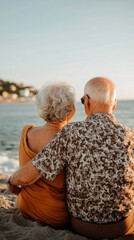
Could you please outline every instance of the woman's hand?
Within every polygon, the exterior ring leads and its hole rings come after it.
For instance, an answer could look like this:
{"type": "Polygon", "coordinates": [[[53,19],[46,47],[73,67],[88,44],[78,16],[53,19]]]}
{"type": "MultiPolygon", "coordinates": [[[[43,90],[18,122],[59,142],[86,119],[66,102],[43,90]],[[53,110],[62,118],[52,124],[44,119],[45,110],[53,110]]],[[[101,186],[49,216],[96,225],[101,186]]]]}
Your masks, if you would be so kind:
{"type": "Polygon", "coordinates": [[[21,191],[22,190],[21,186],[16,186],[11,184],[10,181],[10,177],[7,181],[7,187],[8,191],[16,195],[18,195],[21,191]]]}

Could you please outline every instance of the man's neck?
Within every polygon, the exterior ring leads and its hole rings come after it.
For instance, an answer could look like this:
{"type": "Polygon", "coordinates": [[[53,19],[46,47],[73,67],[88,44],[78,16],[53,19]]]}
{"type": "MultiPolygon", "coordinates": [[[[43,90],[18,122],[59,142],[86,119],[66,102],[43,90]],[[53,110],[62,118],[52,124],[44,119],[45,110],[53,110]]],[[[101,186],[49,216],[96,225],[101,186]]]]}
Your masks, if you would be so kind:
{"type": "Polygon", "coordinates": [[[103,113],[103,112],[107,113],[112,114],[112,107],[106,104],[105,105],[103,104],[96,104],[92,106],[91,107],[90,112],[91,110],[90,114],[97,113],[103,113]]]}

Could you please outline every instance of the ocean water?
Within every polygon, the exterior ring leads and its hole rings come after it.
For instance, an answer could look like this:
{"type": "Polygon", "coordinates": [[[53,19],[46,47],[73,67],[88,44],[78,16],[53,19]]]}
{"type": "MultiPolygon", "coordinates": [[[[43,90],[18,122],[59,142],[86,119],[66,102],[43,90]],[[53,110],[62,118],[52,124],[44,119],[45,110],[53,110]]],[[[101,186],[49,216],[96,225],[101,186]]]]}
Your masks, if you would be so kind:
{"type": "MultiPolygon", "coordinates": [[[[8,104],[4,103],[6,104],[0,104],[0,173],[11,173],[18,169],[18,149],[21,132],[24,125],[30,124],[41,125],[44,123],[42,119],[39,118],[34,103],[22,103],[8,104]]],[[[119,122],[133,129],[134,129],[134,100],[130,100],[132,101],[118,101],[117,110],[114,111],[114,113],[119,122]]],[[[76,114],[72,120],[73,121],[75,121],[84,120],[86,117],[84,113],[84,109],[82,104],[77,102],[76,107],[76,114]]]]}

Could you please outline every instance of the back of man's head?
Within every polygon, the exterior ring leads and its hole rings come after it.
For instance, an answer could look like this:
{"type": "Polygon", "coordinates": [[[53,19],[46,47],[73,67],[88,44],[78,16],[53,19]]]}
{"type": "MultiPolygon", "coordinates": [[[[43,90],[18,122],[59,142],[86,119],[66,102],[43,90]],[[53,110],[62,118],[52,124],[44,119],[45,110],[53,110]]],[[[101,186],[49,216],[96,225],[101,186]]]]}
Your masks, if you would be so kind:
{"type": "Polygon", "coordinates": [[[88,95],[92,101],[103,104],[112,105],[114,104],[116,97],[116,91],[114,83],[109,79],[102,77],[95,77],[97,78],[93,78],[86,83],[84,90],[84,94],[88,95]]]}

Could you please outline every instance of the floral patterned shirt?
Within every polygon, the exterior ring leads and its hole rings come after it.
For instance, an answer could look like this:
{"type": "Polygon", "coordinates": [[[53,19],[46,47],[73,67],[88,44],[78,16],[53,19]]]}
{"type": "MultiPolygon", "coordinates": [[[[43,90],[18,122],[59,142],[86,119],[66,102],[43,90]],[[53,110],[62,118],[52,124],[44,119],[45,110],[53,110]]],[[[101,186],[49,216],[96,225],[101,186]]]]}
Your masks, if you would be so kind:
{"type": "Polygon", "coordinates": [[[33,164],[42,175],[49,180],[53,180],[60,171],[64,168],[66,169],[67,199],[68,207],[71,214],[75,217],[84,221],[101,223],[118,221],[129,214],[134,207],[134,131],[122,125],[116,121],[114,115],[106,113],[93,113],[91,116],[87,117],[85,121],[71,123],[65,126],[51,141],[33,160],[33,164]]]}

